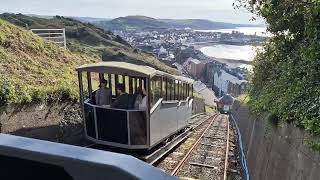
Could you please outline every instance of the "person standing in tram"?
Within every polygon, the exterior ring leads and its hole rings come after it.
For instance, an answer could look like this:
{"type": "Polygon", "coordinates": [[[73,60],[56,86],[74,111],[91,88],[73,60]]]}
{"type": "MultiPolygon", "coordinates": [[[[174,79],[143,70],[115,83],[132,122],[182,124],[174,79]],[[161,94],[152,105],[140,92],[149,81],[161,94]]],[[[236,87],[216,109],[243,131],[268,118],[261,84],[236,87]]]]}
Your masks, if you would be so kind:
{"type": "Polygon", "coordinates": [[[112,108],[123,109],[129,109],[129,96],[125,91],[125,85],[123,84],[117,84],[116,89],[117,87],[117,92],[119,95],[117,98],[111,105],[112,108]]]}
{"type": "Polygon", "coordinates": [[[99,89],[96,91],[95,96],[96,105],[101,106],[103,106],[110,105],[112,100],[112,92],[110,88],[107,88],[108,81],[104,79],[101,79],[100,82],[99,89]]]}
{"type": "Polygon", "coordinates": [[[147,98],[145,89],[140,89],[138,92],[138,94],[135,101],[135,106],[134,104],[135,109],[143,110],[147,109],[147,98]]]}

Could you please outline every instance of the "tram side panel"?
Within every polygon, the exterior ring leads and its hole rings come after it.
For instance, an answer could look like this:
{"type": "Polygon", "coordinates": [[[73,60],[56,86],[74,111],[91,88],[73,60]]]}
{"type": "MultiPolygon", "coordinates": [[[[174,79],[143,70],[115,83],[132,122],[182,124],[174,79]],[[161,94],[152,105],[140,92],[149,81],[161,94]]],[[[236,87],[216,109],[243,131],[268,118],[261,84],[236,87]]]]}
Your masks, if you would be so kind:
{"type": "Polygon", "coordinates": [[[177,109],[177,114],[178,120],[177,118],[178,123],[178,127],[177,130],[179,130],[187,126],[188,124],[188,119],[186,117],[188,108],[188,104],[186,100],[185,102],[181,102],[177,109]]]}
{"type": "Polygon", "coordinates": [[[191,116],[192,110],[192,104],[190,107],[188,101],[184,101],[186,102],[173,102],[167,103],[165,102],[160,104],[155,110],[152,114],[150,118],[150,136],[151,134],[150,142],[151,140],[150,145],[152,146],[158,143],[169,136],[184,128],[188,125],[191,116]]]}
{"type": "Polygon", "coordinates": [[[150,118],[150,145],[152,146],[158,143],[165,138],[177,131],[178,126],[177,121],[177,109],[178,103],[160,103],[160,104],[154,111],[151,115],[150,118]]]}
{"type": "Polygon", "coordinates": [[[191,119],[193,107],[193,99],[191,99],[191,101],[190,99],[186,105],[186,110],[185,117],[186,123],[185,121],[186,125],[189,125],[189,123],[191,119]]]}

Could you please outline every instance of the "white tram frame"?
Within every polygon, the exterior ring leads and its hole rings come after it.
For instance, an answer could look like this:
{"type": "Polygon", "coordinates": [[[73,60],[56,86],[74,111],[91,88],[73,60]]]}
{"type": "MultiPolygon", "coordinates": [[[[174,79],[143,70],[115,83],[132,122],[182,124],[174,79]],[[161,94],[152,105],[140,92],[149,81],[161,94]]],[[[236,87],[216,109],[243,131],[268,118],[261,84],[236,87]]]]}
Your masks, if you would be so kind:
{"type": "Polygon", "coordinates": [[[127,149],[150,149],[162,142],[166,139],[187,127],[192,114],[193,94],[193,80],[185,77],[172,75],[147,66],[138,65],[122,62],[99,62],[101,63],[90,64],[81,66],[76,69],[78,73],[81,106],[84,123],[85,138],[95,143],[105,145],[127,149]],[[93,97],[92,82],[91,73],[107,74],[108,78],[108,86],[114,88],[119,82],[118,77],[121,76],[124,83],[127,76],[129,87],[129,94],[133,94],[133,91],[137,91],[137,86],[144,87],[147,93],[147,110],[123,109],[117,109],[98,106],[90,102],[93,97]],[[155,94],[151,90],[151,80],[158,78],[158,84],[160,84],[160,96],[157,100],[153,100],[153,104],[151,108],[151,93],[155,94]],[[89,98],[86,98],[84,89],[83,78],[83,73],[86,73],[87,78],[88,92],[89,98]],[[113,140],[112,138],[118,138],[122,135],[122,139],[113,140]],[[117,113],[121,118],[126,115],[126,119],[118,118],[117,113]],[[143,135],[138,138],[139,130],[143,135]],[[119,131],[112,128],[113,124],[119,131]],[[114,80],[110,79],[113,74],[114,80]],[[133,84],[133,78],[136,78],[133,84]]]}

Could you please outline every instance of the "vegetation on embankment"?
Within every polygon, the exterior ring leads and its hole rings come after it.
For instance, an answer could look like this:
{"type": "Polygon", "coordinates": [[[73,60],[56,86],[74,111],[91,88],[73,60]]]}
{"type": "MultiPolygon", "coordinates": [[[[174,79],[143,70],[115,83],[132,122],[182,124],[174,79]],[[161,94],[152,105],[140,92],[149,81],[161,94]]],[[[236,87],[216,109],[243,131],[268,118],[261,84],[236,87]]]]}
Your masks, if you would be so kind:
{"type": "MultiPolygon", "coordinates": [[[[268,29],[273,35],[263,46],[263,50],[258,53],[253,63],[254,67],[252,81],[252,88],[250,92],[250,99],[249,103],[256,112],[261,114],[265,112],[271,113],[279,119],[294,123],[298,126],[303,127],[314,135],[320,135],[320,36],[320,1],[309,0],[303,1],[257,0],[237,0],[240,6],[248,8],[251,11],[264,18],[269,25],[268,29]]],[[[316,141],[309,142],[313,148],[320,151],[320,141],[316,141]]]]}
{"type": "Polygon", "coordinates": [[[78,86],[75,68],[80,65],[99,61],[99,60],[91,57],[74,53],[71,52],[46,41],[30,32],[9,23],[0,19],[0,106],[3,105],[13,103],[21,103],[35,101],[39,101],[52,98],[55,99],[76,99],[78,96],[78,86]]]}
{"type": "Polygon", "coordinates": [[[67,40],[67,46],[70,51],[87,55],[105,61],[123,61],[143,65],[147,65],[166,72],[173,74],[179,74],[181,73],[177,70],[168,66],[160,61],[154,56],[143,52],[130,46],[129,43],[124,40],[119,36],[115,35],[111,31],[106,31],[91,24],[87,23],[83,23],[79,21],[73,19],[60,16],[55,16],[51,18],[42,18],[29,16],[21,14],[13,14],[6,13],[0,14],[0,18],[1,18],[23,28],[26,28],[26,25],[29,29],[36,28],[65,28],[66,32],[67,40]]]}
{"type": "Polygon", "coordinates": [[[239,96],[236,98],[241,104],[248,104],[248,103],[250,100],[250,96],[247,94],[243,94],[239,96]]]}

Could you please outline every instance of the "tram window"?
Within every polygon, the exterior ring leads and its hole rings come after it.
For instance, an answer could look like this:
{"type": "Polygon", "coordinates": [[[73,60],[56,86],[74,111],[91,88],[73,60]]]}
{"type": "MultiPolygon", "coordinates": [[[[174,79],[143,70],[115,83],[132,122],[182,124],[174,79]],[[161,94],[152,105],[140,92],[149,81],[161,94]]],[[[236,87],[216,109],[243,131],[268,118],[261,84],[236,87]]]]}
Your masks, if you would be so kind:
{"type": "Polygon", "coordinates": [[[166,95],[166,83],[165,78],[162,78],[162,96],[164,100],[167,100],[166,95]]]}
{"type": "Polygon", "coordinates": [[[128,86],[128,90],[129,94],[133,94],[133,78],[131,77],[127,77],[128,86]]]}
{"type": "Polygon", "coordinates": [[[188,96],[188,92],[187,94],[188,90],[188,84],[185,84],[185,100],[188,96]]]}
{"type": "Polygon", "coordinates": [[[94,73],[92,72],[90,73],[91,77],[91,82],[92,92],[96,91],[99,87],[100,81],[100,77],[99,73],[94,73]]]}
{"type": "Polygon", "coordinates": [[[184,99],[183,98],[183,85],[181,81],[180,83],[180,100],[184,99]]]}
{"type": "Polygon", "coordinates": [[[176,100],[175,97],[174,83],[174,80],[172,79],[170,80],[171,84],[171,100],[176,100]]]}
{"type": "Polygon", "coordinates": [[[182,100],[185,100],[185,83],[182,83],[182,100]]]}
{"type": "Polygon", "coordinates": [[[180,92],[181,90],[180,85],[180,81],[177,81],[176,87],[177,85],[176,89],[177,88],[176,92],[177,91],[176,99],[179,100],[180,100],[180,92]]]}
{"type": "Polygon", "coordinates": [[[89,93],[87,79],[87,73],[81,73],[82,79],[83,94],[84,99],[88,99],[89,97],[89,93]]]}
{"type": "Polygon", "coordinates": [[[118,83],[124,84],[123,83],[123,76],[122,75],[118,75],[118,83]]]}
{"type": "Polygon", "coordinates": [[[123,82],[125,85],[125,89],[126,93],[130,94],[129,83],[129,77],[128,76],[124,76],[123,81],[125,82],[123,82]]]}
{"type": "Polygon", "coordinates": [[[180,100],[180,88],[181,90],[180,86],[180,82],[181,81],[177,80],[177,100],[180,100]]]}
{"type": "Polygon", "coordinates": [[[185,100],[188,96],[187,92],[188,86],[188,84],[185,84],[185,91],[184,95],[185,93],[185,98],[184,98],[185,100]]]}
{"type": "Polygon", "coordinates": [[[136,78],[132,78],[133,94],[134,93],[137,91],[137,79],[136,78]]]}
{"type": "Polygon", "coordinates": [[[146,89],[145,86],[145,80],[142,79],[141,82],[142,89],[146,89]]]}
{"type": "Polygon", "coordinates": [[[139,86],[140,82],[139,84],[140,79],[138,78],[136,78],[136,90],[140,89],[139,88],[139,86]]]}
{"type": "Polygon", "coordinates": [[[176,100],[177,100],[177,86],[175,78],[173,81],[173,99],[176,100]]]}
{"type": "Polygon", "coordinates": [[[182,82],[180,80],[180,96],[179,100],[183,100],[183,93],[182,86],[182,82]]]}
{"type": "Polygon", "coordinates": [[[181,99],[179,100],[184,100],[184,84],[185,83],[181,82],[181,99]]]}
{"type": "Polygon", "coordinates": [[[154,104],[158,103],[157,102],[161,97],[161,77],[156,76],[151,79],[151,91],[150,95],[151,99],[151,108],[154,104]]]}
{"type": "Polygon", "coordinates": [[[116,95],[115,82],[115,75],[113,74],[111,74],[111,82],[109,82],[111,86],[112,94],[114,97],[116,95]]]}
{"type": "Polygon", "coordinates": [[[169,100],[170,102],[171,98],[171,86],[172,88],[171,84],[172,84],[170,79],[167,78],[167,90],[166,88],[167,92],[167,100],[169,100]]]}

